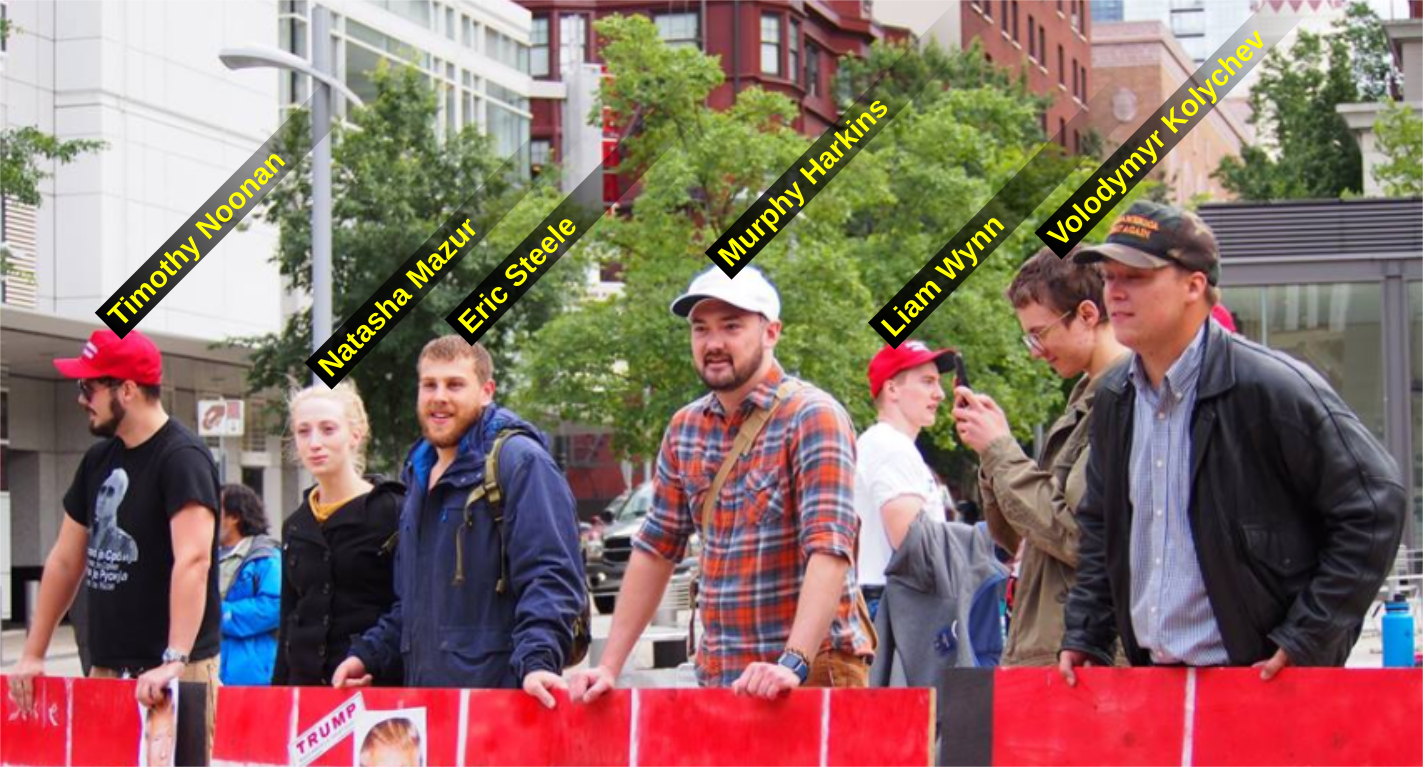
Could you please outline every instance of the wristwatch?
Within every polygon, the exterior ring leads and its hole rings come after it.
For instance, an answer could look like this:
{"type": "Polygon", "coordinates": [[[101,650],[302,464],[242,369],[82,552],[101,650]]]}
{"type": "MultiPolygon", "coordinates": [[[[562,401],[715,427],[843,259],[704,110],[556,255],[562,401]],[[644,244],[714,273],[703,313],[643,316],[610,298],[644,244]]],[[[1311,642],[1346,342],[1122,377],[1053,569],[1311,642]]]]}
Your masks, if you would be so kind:
{"type": "Polygon", "coordinates": [[[797,676],[802,686],[807,682],[810,671],[809,665],[804,655],[793,649],[787,648],[778,659],[777,664],[794,672],[797,676]]]}
{"type": "Polygon", "coordinates": [[[165,665],[174,662],[178,662],[186,665],[189,661],[189,655],[170,647],[165,649],[161,657],[161,662],[165,665]]]}

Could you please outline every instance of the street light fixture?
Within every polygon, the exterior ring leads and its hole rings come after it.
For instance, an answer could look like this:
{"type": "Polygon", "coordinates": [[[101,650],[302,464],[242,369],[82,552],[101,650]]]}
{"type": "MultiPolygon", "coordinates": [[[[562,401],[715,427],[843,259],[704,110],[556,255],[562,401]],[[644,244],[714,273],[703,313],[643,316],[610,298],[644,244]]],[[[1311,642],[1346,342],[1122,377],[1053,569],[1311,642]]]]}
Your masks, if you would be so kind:
{"type": "Polygon", "coordinates": [[[223,49],[218,56],[228,69],[273,68],[296,71],[313,79],[311,129],[313,138],[320,137],[313,147],[313,166],[311,227],[313,308],[311,348],[314,354],[332,333],[331,180],[331,152],[328,137],[331,121],[331,90],[335,89],[356,107],[363,106],[363,101],[331,72],[330,49],[330,15],[324,6],[312,5],[312,57],[310,62],[280,49],[261,47],[223,49]]]}

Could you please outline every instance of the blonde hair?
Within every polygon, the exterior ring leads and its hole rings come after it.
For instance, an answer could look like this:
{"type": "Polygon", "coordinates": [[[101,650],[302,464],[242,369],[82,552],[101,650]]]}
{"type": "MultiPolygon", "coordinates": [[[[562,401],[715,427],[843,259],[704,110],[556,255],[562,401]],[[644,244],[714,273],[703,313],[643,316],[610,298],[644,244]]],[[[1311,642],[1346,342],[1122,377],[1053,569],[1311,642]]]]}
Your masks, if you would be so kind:
{"type": "Polygon", "coordinates": [[[417,365],[428,359],[439,361],[455,361],[467,359],[472,361],[476,375],[481,382],[492,381],[493,369],[493,361],[488,351],[479,343],[470,344],[460,336],[452,334],[439,337],[428,342],[422,350],[417,365]]]}
{"type": "MultiPolygon", "coordinates": [[[[358,446],[352,458],[353,465],[358,476],[363,474],[366,466],[365,448],[369,441],[370,433],[369,419],[362,400],[353,382],[345,381],[332,388],[318,384],[294,391],[288,396],[288,416],[289,428],[298,405],[313,399],[325,399],[336,403],[341,409],[346,418],[348,427],[358,438],[358,446]]],[[[293,446],[292,454],[296,456],[294,441],[296,435],[292,434],[293,446]]]]}
{"type": "Polygon", "coordinates": [[[361,746],[362,757],[381,747],[393,749],[414,751],[418,758],[421,746],[421,735],[410,719],[401,717],[382,720],[369,730],[361,746]]]}

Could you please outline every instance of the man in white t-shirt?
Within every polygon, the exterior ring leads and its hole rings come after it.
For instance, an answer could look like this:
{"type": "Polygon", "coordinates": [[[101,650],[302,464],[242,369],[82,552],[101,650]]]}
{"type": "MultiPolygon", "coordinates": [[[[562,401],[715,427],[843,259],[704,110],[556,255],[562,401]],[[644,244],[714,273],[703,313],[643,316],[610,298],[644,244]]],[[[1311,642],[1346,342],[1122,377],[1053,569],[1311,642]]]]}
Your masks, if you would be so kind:
{"type": "Polygon", "coordinates": [[[942,492],[914,443],[920,431],[933,424],[945,395],[940,373],[952,369],[952,350],[932,350],[920,341],[907,341],[898,348],[886,346],[869,362],[868,378],[878,413],[878,422],[858,437],[855,485],[855,508],[862,522],[857,568],[861,586],[873,618],[877,613],[886,582],[885,569],[921,508],[926,508],[942,520],[942,492]]]}

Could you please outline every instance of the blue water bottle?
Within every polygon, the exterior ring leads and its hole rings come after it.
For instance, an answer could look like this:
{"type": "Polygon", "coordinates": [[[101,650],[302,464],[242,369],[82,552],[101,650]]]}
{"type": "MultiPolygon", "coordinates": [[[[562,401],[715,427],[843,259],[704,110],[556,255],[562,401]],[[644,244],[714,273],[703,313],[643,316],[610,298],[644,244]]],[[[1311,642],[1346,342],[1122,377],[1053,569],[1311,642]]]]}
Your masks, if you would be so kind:
{"type": "Polygon", "coordinates": [[[1409,607],[1405,594],[1394,594],[1393,600],[1387,603],[1382,625],[1383,655],[1383,667],[1388,668],[1412,668],[1414,664],[1414,620],[1409,611],[1409,607]]]}

